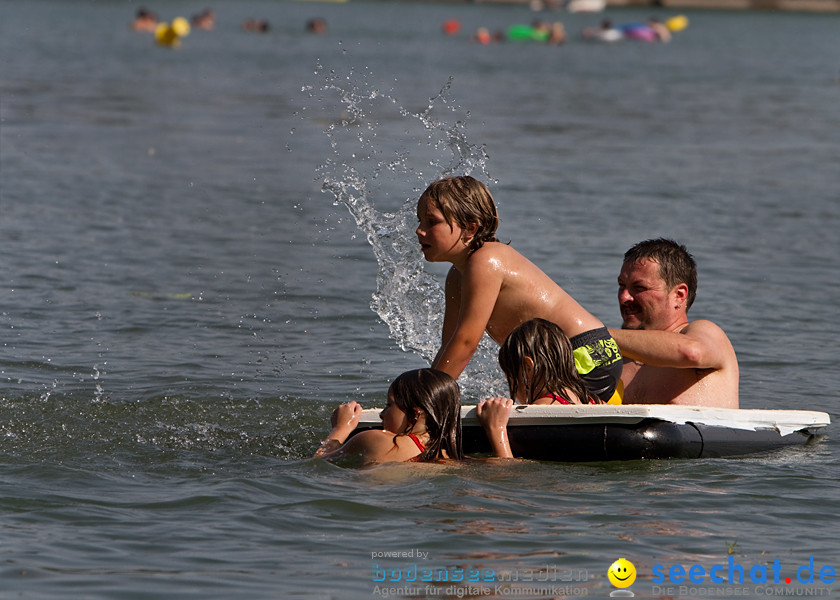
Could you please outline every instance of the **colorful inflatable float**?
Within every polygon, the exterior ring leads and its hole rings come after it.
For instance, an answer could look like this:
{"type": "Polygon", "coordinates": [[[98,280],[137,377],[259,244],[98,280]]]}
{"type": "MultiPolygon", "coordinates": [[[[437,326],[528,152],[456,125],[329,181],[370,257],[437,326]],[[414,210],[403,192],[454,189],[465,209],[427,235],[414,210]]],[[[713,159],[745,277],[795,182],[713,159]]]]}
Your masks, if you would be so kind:
{"type": "Polygon", "coordinates": [[[671,34],[682,31],[688,27],[688,19],[683,15],[678,15],[667,19],[664,23],[660,23],[656,20],[652,19],[644,23],[630,23],[618,26],[617,28],[621,33],[624,38],[634,40],[647,42],[668,41],[671,39],[671,34]]]}
{"type": "Polygon", "coordinates": [[[548,42],[550,35],[550,31],[548,26],[536,26],[519,24],[509,26],[504,35],[508,41],[517,42],[548,42]]]}
{"type": "MultiPolygon", "coordinates": [[[[670,405],[517,405],[511,415],[508,426],[508,435],[514,456],[528,459],[567,462],[582,462],[651,459],[711,458],[741,456],[769,451],[791,446],[801,446],[815,442],[830,423],[830,416],[823,412],[791,410],[731,409],[670,405]]],[[[474,406],[462,406],[462,419],[465,453],[470,454],[489,453],[490,448],[483,430],[477,419],[474,406]]],[[[357,430],[380,428],[379,409],[365,409],[357,430]]]]}

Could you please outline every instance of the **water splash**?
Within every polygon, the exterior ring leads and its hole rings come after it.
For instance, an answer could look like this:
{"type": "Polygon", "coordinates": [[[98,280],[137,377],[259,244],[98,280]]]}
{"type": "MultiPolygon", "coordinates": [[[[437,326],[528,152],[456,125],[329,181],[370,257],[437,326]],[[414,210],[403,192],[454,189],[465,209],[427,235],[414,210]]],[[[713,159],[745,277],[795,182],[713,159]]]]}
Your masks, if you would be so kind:
{"type": "MultiPolygon", "coordinates": [[[[319,64],[317,74],[325,78],[321,87],[305,87],[311,98],[326,107],[338,99],[341,118],[333,119],[324,131],[330,142],[333,154],[316,170],[324,192],[334,195],[334,204],[346,206],[370,245],[378,264],[377,289],[372,295],[371,308],[389,327],[391,337],[403,350],[415,352],[430,362],[439,348],[444,301],[440,280],[425,271],[423,258],[415,236],[417,199],[430,181],[453,174],[470,174],[489,182],[493,181],[486,172],[488,157],[484,147],[469,142],[466,130],[468,115],[450,100],[451,78],[421,111],[413,112],[399,103],[392,92],[383,92],[371,84],[372,74],[368,71],[359,73],[352,69],[346,74],[327,71],[319,64]],[[390,204],[391,211],[377,209],[381,204],[390,204]]],[[[480,397],[503,390],[496,362],[497,346],[486,336],[459,382],[466,395],[480,397]]]]}
{"type": "Polygon", "coordinates": [[[105,374],[104,367],[108,362],[105,362],[101,364],[94,364],[93,369],[93,379],[95,383],[94,397],[93,402],[96,403],[102,403],[104,391],[100,381],[101,376],[105,374]]]}

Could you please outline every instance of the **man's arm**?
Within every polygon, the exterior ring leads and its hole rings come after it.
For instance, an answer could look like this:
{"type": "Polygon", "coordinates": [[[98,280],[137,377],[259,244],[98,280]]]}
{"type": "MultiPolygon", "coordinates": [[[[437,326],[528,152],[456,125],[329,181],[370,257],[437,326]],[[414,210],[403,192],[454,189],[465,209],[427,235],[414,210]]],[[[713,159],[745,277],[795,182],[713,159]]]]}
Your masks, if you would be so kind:
{"type": "MultiPolygon", "coordinates": [[[[502,277],[493,260],[484,255],[478,256],[474,255],[458,278],[460,282],[459,307],[456,324],[448,338],[444,338],[441,349],[438,353],[432,367],[445,372],[457,379],[466,367],[476,350],[486,329],[499,295],[502,277]]],[[[451,319],[449,290],[447,290],[447,313],[444,320],[444,336],[447,332],[447,318],[451,319]]],[[[449,287],[449,277],[446,286],[449,287]]]]}
{"type": "Polygon", "coordinates": [[[618,344],[623,356],[650,366],[678,368],[719,369],[725,365],[726,359],[725,350],[731,346],[723,330],[710,321],[701,320],[690,323],[679,332],[674,332],[651,330],[638,330],[610,329],[610,333],[618,344]]]}

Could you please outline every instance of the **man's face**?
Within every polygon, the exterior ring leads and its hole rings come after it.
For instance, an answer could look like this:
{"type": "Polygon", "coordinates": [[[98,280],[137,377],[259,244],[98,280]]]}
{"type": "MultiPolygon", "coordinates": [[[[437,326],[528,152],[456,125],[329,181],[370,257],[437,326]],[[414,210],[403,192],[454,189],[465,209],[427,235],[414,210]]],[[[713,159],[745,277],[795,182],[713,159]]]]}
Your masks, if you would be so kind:
{"type": "Polygon", "coordinates": [[[675,298],[660,275],[660,265],[656,260],[642,259],[635,262],[624,263],[618,277],[618,300],[623,321],[622,329],[668,330],[671,325],[670,321],[673,317],[675,298]]]}

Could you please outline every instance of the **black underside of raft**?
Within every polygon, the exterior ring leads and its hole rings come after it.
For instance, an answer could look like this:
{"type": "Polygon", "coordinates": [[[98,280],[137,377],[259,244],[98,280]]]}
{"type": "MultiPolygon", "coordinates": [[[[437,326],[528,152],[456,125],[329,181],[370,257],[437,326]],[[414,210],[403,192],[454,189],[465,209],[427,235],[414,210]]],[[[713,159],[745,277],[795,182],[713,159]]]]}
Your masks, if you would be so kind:
{"type": "MultiPolygon", "coordinates": [[[[783,436],[774,430],[746,430],[689,423],[679,424],[652,419],[646,419],[633,425],[613,424],[535,425],[507,427],[513,456],[537,460],[576,462],[652,459],[714,458],[752,454],[769,451],[788,446],[804,445],[818,437],[804,430],[783,436]]],[[[490,453],[491,449],[482,428],[478,426],[466,426],[463,431],[464,453],[471,454],[490,453]]]]}
{"type": "MultiPolygon", "coordinates": [[[[791,446],[803,446],[823,437],[803,429],[783,436],[775,430],[748,430],[689,423],[680,424],[654,419],[646,419],[634,424],[597,423],[577,424],[508,426],[508,435],[514,457],[559,462],[586,462],[664,459],[717,458],[749,455],[771,451],[791,446]]],[[[463,426],[463,444],[465,454],[472,455],[493,453],[482,427],[478,425],[463,426]]],[[[355,433],[372,427],[360,427],[355,433]]]]}

